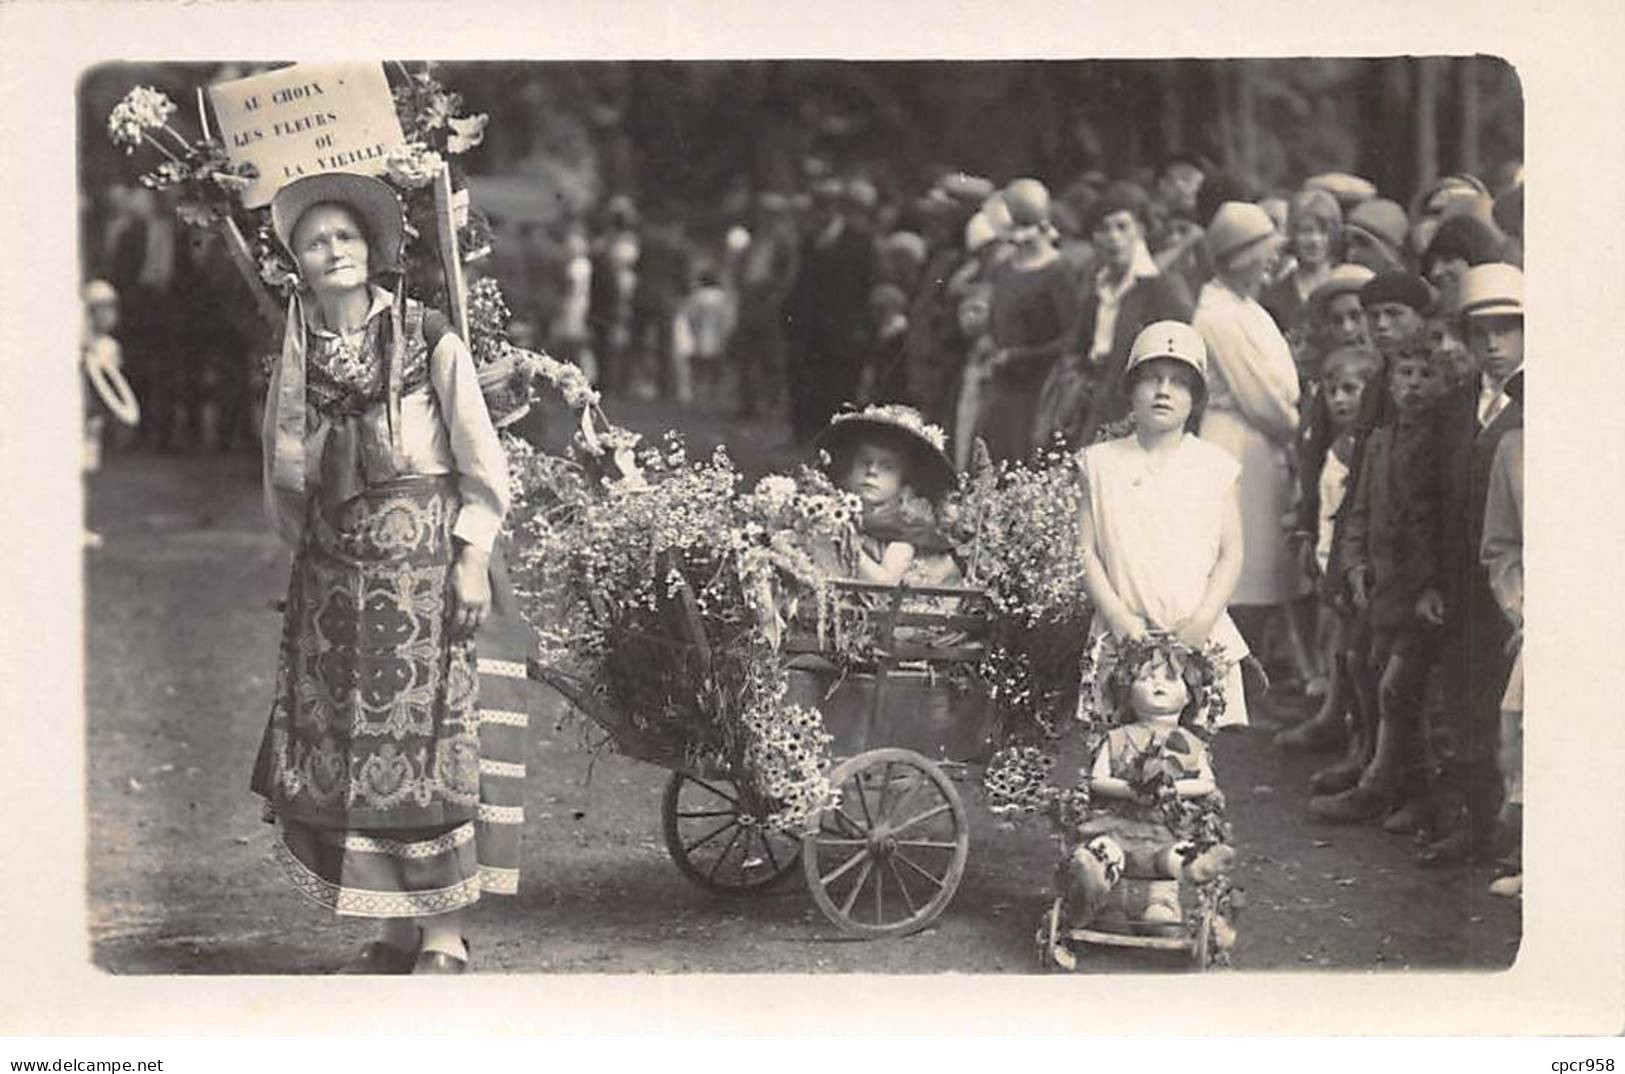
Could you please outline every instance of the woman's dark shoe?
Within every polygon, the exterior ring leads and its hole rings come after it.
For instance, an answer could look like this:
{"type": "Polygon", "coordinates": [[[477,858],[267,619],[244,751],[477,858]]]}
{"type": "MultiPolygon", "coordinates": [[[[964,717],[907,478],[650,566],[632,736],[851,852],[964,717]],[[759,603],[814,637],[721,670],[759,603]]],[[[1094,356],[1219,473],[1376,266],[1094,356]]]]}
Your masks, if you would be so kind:
{"type": "Polygon", "coordinates": [[[409,972],[415,974],[463,974],[468,970],[469,960],[445,952],[424,950],[417,955],[416,962],[409,972]]]}
{"type": "Polygon", "coordinates": [[[417,953],[399,948],[383,941],[374,941],[363,946],[359,953],[340,968],[338,973],[347,975],[354,974],[408,974],[413,972],[417,953]]]}

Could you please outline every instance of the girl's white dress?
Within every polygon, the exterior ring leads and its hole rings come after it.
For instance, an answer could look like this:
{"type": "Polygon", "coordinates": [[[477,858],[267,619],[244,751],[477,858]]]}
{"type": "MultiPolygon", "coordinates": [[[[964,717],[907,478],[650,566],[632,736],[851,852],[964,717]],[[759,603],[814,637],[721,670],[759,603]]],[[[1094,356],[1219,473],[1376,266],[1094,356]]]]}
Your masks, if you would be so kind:
{"type": "MultiPolygon", "coordinates": [[[[1197,609],[1219,557],[1224,511],[1240,477],[1241,465],[1225,450],[1187,432],[1174,450],[1156,458],[1145,450],[1134,435],[1095,444],[1082,451],[1081,462],[1095,533],[1096,548],[1110,583],[1128,608],[1156,628],[1170,631],[1197,609]]],[[[1226,707],[1218,726],[1247,723],[1239,661],[1248,654],[1248,647],[1228,614],[1221,614],[1211,636],[1231,659],[1224,685],[1226,707]]],[[[1103,616],[1096,614],[1089,633],[1093,648],[1108,631],[1103,616]]]]}

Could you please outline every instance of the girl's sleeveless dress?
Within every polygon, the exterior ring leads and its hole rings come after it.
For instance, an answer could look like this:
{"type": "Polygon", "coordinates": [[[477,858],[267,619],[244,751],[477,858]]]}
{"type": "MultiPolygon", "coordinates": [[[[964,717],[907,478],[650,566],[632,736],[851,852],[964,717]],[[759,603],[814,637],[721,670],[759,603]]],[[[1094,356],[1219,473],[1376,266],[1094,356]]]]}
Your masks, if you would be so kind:
{"type": "MultiPolygon", "coordinates": [[[[1226,451],[1187,432],[1175,450],[1161,458],[1153,458],[1132,435],[1091,445],[1081,453],[1081,463],[1099,554],[1111,584],[1128,607],[1155,628],[1169,631],[1197,609],[1219,556],[1224,511],[1239,479],[1241,465],[1226,451]]],[[[1225,710],[1216,723],[1221,726],[1248,722],[1239,663],[1249,650],[1228,614],[1221,614],[1211,636],[1231,661],[1224,680],[1225,710]]],[[[1098,612],[1090,628],[1090,642],[1097,655],[1108,630],[1098,612]]]]}

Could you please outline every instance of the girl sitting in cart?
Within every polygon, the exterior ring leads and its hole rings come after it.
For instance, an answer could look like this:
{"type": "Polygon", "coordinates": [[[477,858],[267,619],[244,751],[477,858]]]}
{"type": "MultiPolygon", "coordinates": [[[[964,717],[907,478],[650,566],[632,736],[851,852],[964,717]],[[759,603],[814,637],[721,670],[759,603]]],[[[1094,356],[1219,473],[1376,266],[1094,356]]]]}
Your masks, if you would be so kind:
{"type": "Polygon", "coordinates": [[[852,578],[884,584],[957,585],[961,574],[950,553],[951,545],[938,527],[936,505],[955,482],[956,472],[945,451],[946,439],[942,429],[926,423],[916,409],[896,403],[835,415],[814,445],[826,460],[825,471],[841,489],[857,495],[862,504],[861,540],[840,565],[852,578]]]}

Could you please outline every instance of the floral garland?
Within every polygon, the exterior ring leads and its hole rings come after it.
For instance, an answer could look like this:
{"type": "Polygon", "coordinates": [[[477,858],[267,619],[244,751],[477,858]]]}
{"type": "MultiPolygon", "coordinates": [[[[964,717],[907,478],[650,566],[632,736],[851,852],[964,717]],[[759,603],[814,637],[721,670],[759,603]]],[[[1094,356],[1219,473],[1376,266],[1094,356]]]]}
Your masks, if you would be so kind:
{"type": "Polygon", "coordinates": [[[817,710],[788,703],[789,675],[780,649],[784,634],[810,605],[821,619],[829,603],[820,556],[853,538],[859,508],[850,495],[836,494],[818,474],[769,475],[747,491],[726,452],[691,460],[675,433],[652,445],[623,430],[602,427],[589,408],[567,459],[516,447],[513,566],[517,589],[539,631],[543,666],[578,683],[587,716],[608,733],[611,743],[634,756],[697,769],[723,768],[740,784],[749,821],[784,830],[804,830],[835,798],[827,779],[829,739],[817,710]],[[683,620],[688,599],[707,650],[702,656],[683,620]]]}

